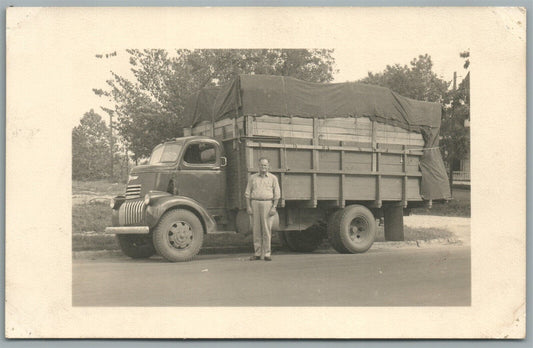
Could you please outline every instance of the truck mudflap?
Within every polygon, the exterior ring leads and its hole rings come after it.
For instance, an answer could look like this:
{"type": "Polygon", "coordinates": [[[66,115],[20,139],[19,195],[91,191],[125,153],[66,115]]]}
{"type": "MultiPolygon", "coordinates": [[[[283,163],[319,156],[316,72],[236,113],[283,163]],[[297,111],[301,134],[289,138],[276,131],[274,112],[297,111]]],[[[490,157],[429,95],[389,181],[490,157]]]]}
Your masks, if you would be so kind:
{"type": "Polygon", "coordinates": [[[108,234],[149,234],[149,230],[150,231],[148,226],[118,226],[116,227],[106,227],[105,229],[105,233],[108,234]]]}

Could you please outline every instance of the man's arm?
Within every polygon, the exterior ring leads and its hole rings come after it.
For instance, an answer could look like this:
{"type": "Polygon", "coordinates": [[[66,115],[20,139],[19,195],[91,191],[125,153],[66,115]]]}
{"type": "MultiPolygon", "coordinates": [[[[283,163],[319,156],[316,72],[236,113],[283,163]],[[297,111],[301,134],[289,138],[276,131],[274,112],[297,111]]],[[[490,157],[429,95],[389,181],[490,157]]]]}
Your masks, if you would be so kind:
{"type": "Polygon", "coordinates": [[[269,214],[271,216],[275,215],[276,211],[276,208],[278,204],[278,202],[280,198],[280,189],[278,181],[276,176],[273,175],[273,204],[269,214]]]}
{"type": "Polygon", "coordinates": [[[248,179],[247,186],[245,192],[246,203],[247,207],[247,214],[252,215],[251,200],[251,189],[252,185],[251,183],[254,177],[250,176],[249,181],[248,179]]]}

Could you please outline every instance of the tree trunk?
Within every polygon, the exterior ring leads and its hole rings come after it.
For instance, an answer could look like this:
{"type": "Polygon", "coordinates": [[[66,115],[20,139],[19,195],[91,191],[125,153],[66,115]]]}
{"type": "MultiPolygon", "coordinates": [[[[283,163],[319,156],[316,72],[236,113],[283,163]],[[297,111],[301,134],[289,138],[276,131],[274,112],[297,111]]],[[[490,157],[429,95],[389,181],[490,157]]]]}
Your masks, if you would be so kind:
{"type": "Polygon", "coordinates": [[[449,171],[449,180],[450,194],[453,199],[453,166],[454,158],[450,158],[448,163],[449,171]]]}

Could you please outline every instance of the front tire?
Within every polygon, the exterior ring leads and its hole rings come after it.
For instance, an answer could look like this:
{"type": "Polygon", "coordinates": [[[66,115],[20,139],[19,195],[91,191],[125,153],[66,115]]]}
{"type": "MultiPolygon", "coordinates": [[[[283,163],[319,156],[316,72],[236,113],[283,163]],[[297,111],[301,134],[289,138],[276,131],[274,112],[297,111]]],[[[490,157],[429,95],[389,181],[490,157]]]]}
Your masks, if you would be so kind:
{"type": "Polygon", "coordinates": [[[369,209],[360,205],[352,205],[347,207],[334,216],[333,230],[331,232],[333,235],[332,244],[336,250],[342,253],[362,253],[366,251],[371,247],[375,240],[377,227],[375,218],[369,209]],[[336,243],[339,249],[335,248],[336,243]]]}
{"type": "Polygon", "coordinates": [[[117,234],[116,238],[121,249],[124,254],[129,257],[136,259],[148,258],[155,254],[156,251],[153,245],[152,239],[150,235],[126,234],[117,234]]]}
{"type": "Polygon", "coordinates": [[[167,212],[161,217],[159,222],[153,232],[153,243],[156,250],[162,257],[171,262],[177,262],[188,261],[198,254],[203,243],[203,239],[204,233],[202,224],[196,215],[188,210],[179,209],[175,209],[167,212]]]}

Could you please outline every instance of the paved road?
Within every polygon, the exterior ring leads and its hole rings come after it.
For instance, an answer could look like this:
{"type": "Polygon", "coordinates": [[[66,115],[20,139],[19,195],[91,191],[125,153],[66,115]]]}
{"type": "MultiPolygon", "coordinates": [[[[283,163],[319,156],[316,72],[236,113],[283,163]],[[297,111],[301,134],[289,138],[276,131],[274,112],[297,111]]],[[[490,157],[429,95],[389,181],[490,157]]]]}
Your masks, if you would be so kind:
{"type": "Polygon", "coordinates": [[[273,262],[247,261],[248,255],[203,255],[188,263],[168,263],[156,258],[141,261],[124,258],[100,260],[73,260],[73,306],[448,306],[470,306],[470,249],[466,246],[438,246],[440,247],[371,250],[364,254],[354,255],[344,255],[333,253],[293,254],[273,254],[273,262]]]}

